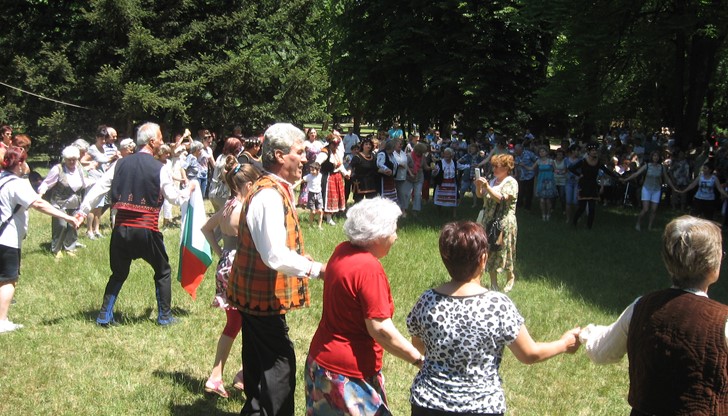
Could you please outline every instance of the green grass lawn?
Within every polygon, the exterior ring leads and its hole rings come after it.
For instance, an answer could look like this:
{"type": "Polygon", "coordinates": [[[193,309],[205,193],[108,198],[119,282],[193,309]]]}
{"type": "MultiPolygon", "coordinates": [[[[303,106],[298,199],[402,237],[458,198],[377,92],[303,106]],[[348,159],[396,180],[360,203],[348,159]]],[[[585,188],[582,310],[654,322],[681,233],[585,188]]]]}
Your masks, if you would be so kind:
{"type": "MultiPolygon", "coordinates": [[[[227,400],[203,395],[203,386],[212,365],[216,343],[224,322],[224,313],[209,307],[214,290],[213,268],[209,269],[194,301],[175,281],[173,288],[173,308],[182,323],[168,329],[155,326],[156,308],[151,268],[143,262],[135,262],[115,308],[122,325],[108,329],[98,328],[94,322],[108,276],[108,237],[96,241],[82,240],[88,246],[74,259],[67,257],[56,261],[49,253],[50,219],[35,212],[30,216],[30,234],[23,245],[22,274],[16,293],[17,304],[11,307],[10,318],[26,328],[0,337],[0,415],[26,415],[46,413],[69,415],[114,415],[118,414],[167,415],[238,414],[244,397],[232,392],[231,381],[240,364],[238,339],[224,374],[231,395],[227,400]]],[[[660,232],[636,232],[633,228],[636,211],[599,208],[594,230],[572,229],[556,214],[550,223],[541,222],[539,213],[518,212],[517,282],[511,295],[535,340],[553,340],[572,326],[612,322],[637,295],[669,285],[659,254],[660,232]]],[[[520,363],[507,351],[501,369],[510,415],[623,415],[629,412],[626,400],[628,381],[626,358],[619,365],[599,366],[591,364],[581,351],[528,367],[520,363]]],[[[395,323],[405,333],[404,319],[420,293],[448,279],[437,250],[437,235],[445,217],[428,205],[419,220],[403,220],[396,245],[382,262],[390,278],[396,308],[395,323]]],[[[317,326],[321,311],[322,281],[312,281],[312,308],[292,312],[287,316],[297,353],[298,370],[296,396],[297,415],[305,414],[302,370],[310,339],[317,326]]],[[[416,368],[386,354],[384,370],[390,405],[395,415],[409,414],[408,391],[416,368]]],[[[319,260],[325,260],[344,237],[340,224],[320,231],[304,226],[307,251],[319,260]]],[[[176,274],[179,229],[164,231],[173,270],[176,274]]],[[[712,290],[710,296],[726,304],[728,293],[721,281],[712,290]]],[[[675,213],[662,209],[656,222],[662,227],[675,213]]],[[[459,218],[475,219],[477,210],[462,207],[459,218]]]]}

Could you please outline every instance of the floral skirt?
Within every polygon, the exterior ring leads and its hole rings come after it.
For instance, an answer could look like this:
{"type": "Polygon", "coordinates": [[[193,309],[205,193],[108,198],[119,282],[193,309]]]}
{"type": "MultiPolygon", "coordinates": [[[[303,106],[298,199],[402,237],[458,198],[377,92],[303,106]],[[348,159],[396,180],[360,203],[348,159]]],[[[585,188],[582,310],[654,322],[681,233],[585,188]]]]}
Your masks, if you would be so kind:
{"type": "Polygon", "coordinates": [[[306,416],[347,416],[392,416],[386,404],[386,394],[384,390],[384,379],[381,372],[367,379],[356,379],[329,371],[322,367],[310,357],[307,357],[304,373],[306,388],[306,416]]]}
{"type": "Polygon", "coordinates": [[[231,271],[236,250],[223,250],[222,256],[220,258],[217,266],[216,275],[216,293],[211,306],[224,309],[236,309],[229,305],[227,298],[227,288],[229,276],[231,271]]]}

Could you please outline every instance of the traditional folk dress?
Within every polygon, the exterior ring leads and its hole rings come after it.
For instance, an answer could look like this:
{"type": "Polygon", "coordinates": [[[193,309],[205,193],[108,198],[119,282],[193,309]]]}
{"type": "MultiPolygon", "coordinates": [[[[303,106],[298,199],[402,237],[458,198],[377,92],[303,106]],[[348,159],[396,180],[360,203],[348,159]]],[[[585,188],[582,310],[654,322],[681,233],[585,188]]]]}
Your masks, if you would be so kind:
{"type": "Polygon", "coordinates": [[[437,163],[436,169],[442,170],[442,182],[436,186],[434,196],[434,204],[440,206],[449,207],[453,207],[457,206],[457,198],[458,196],[456,178],[456,163],[453,159],[449,162],[442,160],[437,163]]]}

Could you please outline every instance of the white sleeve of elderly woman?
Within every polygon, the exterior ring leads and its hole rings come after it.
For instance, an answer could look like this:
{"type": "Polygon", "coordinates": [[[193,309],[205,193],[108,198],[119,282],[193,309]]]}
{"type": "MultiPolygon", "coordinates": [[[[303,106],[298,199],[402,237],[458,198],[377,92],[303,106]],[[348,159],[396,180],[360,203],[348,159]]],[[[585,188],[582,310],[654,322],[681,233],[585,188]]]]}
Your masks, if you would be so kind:
{"type": "Polygon", "coordinates": [[[710,221],[689,216],[682,216],[671,221],[665,228],[662,240],[661,254],[666,271],[672,282],[672,287],[646,294],[627,307],[617,321],[608,326],[589,325],[580,333],[580,340],[585,347],[586,354],[594,363],[610,363],[619,361],[627,352],[628,337],[645,338],[662,345],[658,346],[669,351],[674,348],[672,343],[687,344],[693,342],[693,337],[714,336],[722,324],[724,339],[728,347],[728,325],[726,316],[728,307],[709,299],[708,292],[711,285],[718,282],[723,255],[722,248],[722,233],[719,225],[710,221]],[[682,339],[663,342],[664,334],[672,334],[682,339]],[[629,332],[632,319],[636,320],[633,331],[638,331],[630,336],[629,332]]]}
{"type": "Polygon", "coordinates": [[[630,320],[631,320],[636,300],[626,308],[615,322],[608,326],[590,324],[581,330],[579,337],[581,343],[587,356],[596,364],[606,364],[619,362],[627,351],[627,338],[630,320]]]}

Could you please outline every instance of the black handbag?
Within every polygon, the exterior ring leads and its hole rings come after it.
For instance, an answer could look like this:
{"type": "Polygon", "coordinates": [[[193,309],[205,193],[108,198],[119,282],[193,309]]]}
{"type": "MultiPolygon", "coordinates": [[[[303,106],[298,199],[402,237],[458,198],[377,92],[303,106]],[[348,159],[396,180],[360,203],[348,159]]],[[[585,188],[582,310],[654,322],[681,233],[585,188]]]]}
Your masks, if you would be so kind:
{"type": "Polygon", "coordinates": [[[486,233],[489,246],[489,252],[495,252],[500,251],[503,247],[503,219],[505,199],[503,197],[499,202],[494,211],[493,216],[486,224],[486,233]]]}

